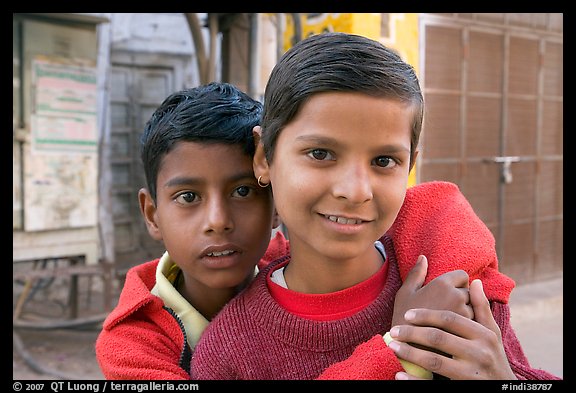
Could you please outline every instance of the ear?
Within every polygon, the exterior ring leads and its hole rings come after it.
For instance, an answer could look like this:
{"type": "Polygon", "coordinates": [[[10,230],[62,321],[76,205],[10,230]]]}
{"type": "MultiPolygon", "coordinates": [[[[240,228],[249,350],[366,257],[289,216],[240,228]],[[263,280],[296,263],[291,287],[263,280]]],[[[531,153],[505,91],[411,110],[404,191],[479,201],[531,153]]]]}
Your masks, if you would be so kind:
{"type": "Polygon", "coordinates": [[[419,150],[415,150],[415,151],[412,158],[411,163],[409,170],[409,173],[413,169],[416,163],[419,152],[419,150]]]}
{"type": "Polygon", "coordinates": [[[264,148],[261,139],[261,133],[262,131],[260,126],[254,126],[253,133],[255,144],[256,149],[253,161],[253,168],[256,179],[261,176],[263,183],[270,183],[269,172],[269,168],[267,160],[265,156],[264,148]]]}
{"type": "Polygon", "coordinates": [[[140,209],[142,215],[145,221],[146,226],[149,234],[153,239],[158,240],[162,240],[162,235],[160,230],[156,222],[156,206],[152,197],[149,191],[145,188],[141,188],[138,193],[138,197],[140,209]]]}
{"type": "Polygon", "coordinates": [[[277,211],[275,207],[273,212],[272,219],[272,228],[274,229],[279,227],[282,223],[280,216],[279,216],[277,211]]]}

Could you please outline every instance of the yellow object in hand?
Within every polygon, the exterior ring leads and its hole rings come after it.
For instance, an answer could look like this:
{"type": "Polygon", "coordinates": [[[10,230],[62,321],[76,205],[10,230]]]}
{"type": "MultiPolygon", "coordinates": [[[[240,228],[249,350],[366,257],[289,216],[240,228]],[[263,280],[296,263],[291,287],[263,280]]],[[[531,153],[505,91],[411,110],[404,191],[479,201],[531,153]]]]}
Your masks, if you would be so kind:
{"type": "MultiPolygon", "coordinates": [[[[407,373],[419,378],[426,379],[433,379],[432,372],[425,369],[420,366],[405,360],[399,359],[400,362],[404,369],[407,373]]],[[[387,345],[393,340],[388,331],[384,336],[384,340],[387,345]]]]}

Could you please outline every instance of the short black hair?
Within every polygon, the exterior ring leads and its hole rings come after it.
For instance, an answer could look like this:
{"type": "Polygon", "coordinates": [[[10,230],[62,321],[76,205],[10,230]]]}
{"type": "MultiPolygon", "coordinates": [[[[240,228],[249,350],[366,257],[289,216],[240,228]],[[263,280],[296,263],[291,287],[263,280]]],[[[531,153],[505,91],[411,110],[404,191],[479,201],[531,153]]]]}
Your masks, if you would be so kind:
{"type": "Polygon", "coordinates": [[[156,201],[156,182],[161,161],[165,155],[169,153],[178,142],[184,141],[211,144],[218,144],[241,145],[248,156],[253,157],[255,150],[253,135],[253,127],[259,125],[263,107],[260,102],[252,98],[235,86],[228,83],[213,82],[204,85],[179,91],[168,96],[156,110],[146,124],[140,140],[141,146],[141,157],[146,179],[147,187],[155,203],[156,201]]]}

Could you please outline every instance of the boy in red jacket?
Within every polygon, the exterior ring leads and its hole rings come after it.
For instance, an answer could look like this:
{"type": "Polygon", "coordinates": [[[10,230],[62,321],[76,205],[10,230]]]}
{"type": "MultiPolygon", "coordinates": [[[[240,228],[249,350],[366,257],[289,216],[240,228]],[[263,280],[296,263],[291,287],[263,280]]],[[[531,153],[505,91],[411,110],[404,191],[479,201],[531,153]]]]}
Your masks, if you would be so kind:
{"type": "MultiPolygon", "coordinates": [[[[253,173],[252,162],[255,147],[252,135],[253,127],[259,123],[263,105],[232,85],[223,83],[212,83],[206,85],[177,92],[166,98],[147,123],[141,138],[141,154],[147,186],[138,192],[140,206],[150,237],[163,242],[167,251],[161,258],[136,266],[129,270],[117,307],[108,316],[96,343],[96,355],[104,376],[111,379],[189,379],[190,354],[205,327],[221,307],[245,287],[256,274],[255,266],[269,246],[272,228],[276,225],[271,191],[259,187],[253,173]]],[[[285,254],[288,245],[280,232],[270,245],[269,258],[285,254]]]]}

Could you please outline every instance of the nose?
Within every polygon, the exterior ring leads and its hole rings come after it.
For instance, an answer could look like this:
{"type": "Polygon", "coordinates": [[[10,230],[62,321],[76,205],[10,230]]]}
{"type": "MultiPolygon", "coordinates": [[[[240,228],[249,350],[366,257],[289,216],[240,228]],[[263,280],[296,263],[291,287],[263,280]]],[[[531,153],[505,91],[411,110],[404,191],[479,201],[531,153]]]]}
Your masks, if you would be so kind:
{"type": "Polygon", "coordinates": [[[205,206],[206,212],[205,216],[204,229],[204,233],[223,233],[231,231],[234,226],[230,208],[226,202],[226,199],[222,197],[212,197],[207,201],[205,206]]]}
{"type": "Polygon", "coordinates": [[[341,167],[341,171],[336,174],[333,189],[333,195],[339,199],[345,199],[351,203],[360,204],[368,201],[373,198],[372,181],[370,174],[370,169],[359,163],[351,163],[341,167]]]}

